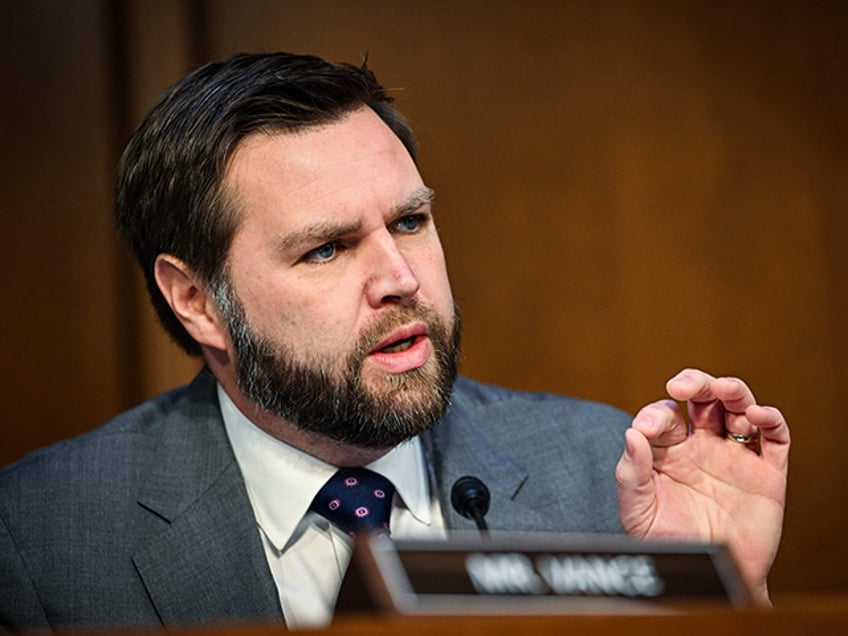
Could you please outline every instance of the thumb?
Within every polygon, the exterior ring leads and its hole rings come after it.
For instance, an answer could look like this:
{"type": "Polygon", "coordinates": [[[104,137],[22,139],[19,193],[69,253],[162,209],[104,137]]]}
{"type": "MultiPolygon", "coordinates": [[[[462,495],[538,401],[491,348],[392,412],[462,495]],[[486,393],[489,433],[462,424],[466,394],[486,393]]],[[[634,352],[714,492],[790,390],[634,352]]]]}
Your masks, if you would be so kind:
{"type": "Polygon", "coordinates": [[[619,514],[622,525],[625,531],[636,536],[644,536],[651,526],[657,512],[656,489],[653,479],[653,454],[650,444],[645,436],[633,427],[625,432],[625,448],[616,468],[616,479],[618,487],[619,514]]]}

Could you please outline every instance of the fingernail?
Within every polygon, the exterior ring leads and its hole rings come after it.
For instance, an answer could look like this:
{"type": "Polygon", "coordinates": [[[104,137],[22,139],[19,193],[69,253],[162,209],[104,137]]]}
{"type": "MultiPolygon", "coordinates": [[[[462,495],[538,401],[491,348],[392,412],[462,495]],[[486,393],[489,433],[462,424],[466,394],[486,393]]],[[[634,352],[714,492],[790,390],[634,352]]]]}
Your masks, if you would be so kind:
{"type": "Polygon", "coordinates": [[[683,371],[678,374],[672,381],[688,383],[691,382],[691,379],[687,372],[683,371]]]}
{"type": "Polygon", "coordinates": [[[629,438],[625,435],[624,457],[629,461],[632,460],[633,451],[632,444],[629,438]]]}

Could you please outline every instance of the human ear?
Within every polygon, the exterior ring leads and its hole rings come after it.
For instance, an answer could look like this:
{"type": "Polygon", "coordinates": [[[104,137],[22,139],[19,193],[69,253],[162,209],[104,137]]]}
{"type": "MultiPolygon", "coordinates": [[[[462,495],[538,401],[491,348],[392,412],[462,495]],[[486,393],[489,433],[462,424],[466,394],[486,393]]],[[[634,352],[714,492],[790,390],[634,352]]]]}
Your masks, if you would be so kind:
{"type": "Polygon", "coordinates": [[[154,266],[154,276],[160,291],[176,316],[190,336],[200,345],[222,350],[226,349],[227,341],[226,330],[217,310],[217,306],[207,287],[187,264],[175,256],[163,253],[157,256],[154,266]]]}

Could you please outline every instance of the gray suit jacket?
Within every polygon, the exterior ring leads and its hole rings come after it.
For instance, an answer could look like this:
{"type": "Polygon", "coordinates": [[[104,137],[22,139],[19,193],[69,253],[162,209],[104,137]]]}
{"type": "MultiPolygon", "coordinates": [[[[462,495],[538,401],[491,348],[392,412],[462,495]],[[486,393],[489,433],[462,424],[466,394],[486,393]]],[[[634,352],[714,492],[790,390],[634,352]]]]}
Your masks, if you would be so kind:
{"type": "MultiPolygon", "coordinates": [[[[0,625],[9,628],[50,628],[74,626],[177,626],[197,623],[280,622],[282,613],[240,472],[228,441],[217,403],[214,380],[206,370],[191,385],[151,400],[91,433],[37,451],[0,472],[0,625]]],[[[492,529],[620,532],[616,505],[614,469],[631,418],[607,406],[544,394],[518,393],[459,379],[448,415],[426,436],[448,527],[473,529],[473,524],[453,511],[450,502],[450,485],[463,474],[475,474],[489,486],[493,500],[487,520],[492,529]]]]}

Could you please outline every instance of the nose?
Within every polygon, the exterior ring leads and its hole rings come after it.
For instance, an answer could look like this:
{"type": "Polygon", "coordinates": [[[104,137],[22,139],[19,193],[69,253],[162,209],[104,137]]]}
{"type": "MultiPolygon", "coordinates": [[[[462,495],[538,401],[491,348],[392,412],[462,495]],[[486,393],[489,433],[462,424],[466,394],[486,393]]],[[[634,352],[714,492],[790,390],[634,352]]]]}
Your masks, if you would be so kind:
{"type": "Polygon", "coordinates": [[[399,248],[394,237],[387,229],[375,236],[370,251],[371,256],[368,265],[368,275],[366,285],[366,294],[369,304],[375,308],[388,304],[401,304],[413,298],[420,288],[420,283],[412,267],[406,257],[399,248]]]}

